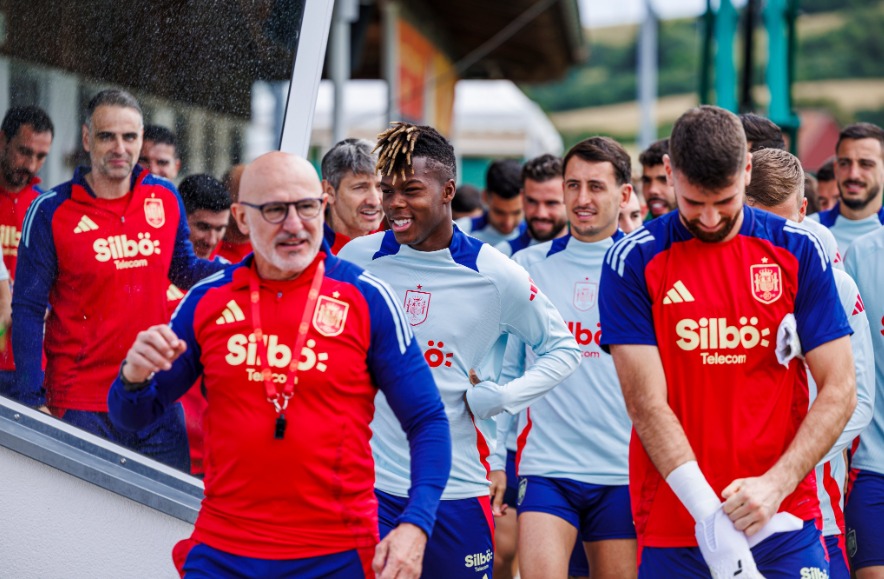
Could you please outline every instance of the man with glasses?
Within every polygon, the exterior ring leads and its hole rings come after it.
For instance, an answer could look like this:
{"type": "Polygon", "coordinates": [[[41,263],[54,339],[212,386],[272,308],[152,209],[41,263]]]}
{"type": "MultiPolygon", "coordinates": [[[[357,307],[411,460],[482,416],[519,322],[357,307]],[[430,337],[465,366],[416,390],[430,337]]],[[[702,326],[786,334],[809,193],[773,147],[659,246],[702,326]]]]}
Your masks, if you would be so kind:
{"type": "Polygon", "coordinates": [[[180,573],[199,577],[244,576],[319,578],[417,578],[426,541],[433,527],[438,502],[449,473],[451,451],[447,420],[433,377],[388,285],[351,264],[322,251],[324,201],[317,173],[305,159],[274,151],[256,159],[243,173],[240,201],[232,206],[237,225],[251,240],[255,255],[199,283],[187,296],[170,323],[141,332],[129,352],[108,397],[112,420],[123,429],[138,431],[160,416],[200,375],[209,400],[204,420],[208,431],[205,498],[191,538],[177,545],[174,555],[180,573]],[[407,435],[412,467],[407,505],[392,532],[378,546],[378,526],[369,430],[377,389],[381,389],[407,435]]]}
{"type": "Polygon", "coordinates": [[[49,410],[64,421],[187,471],[189,459],[181,405],[171,408],[154,427],[135,433],[121,432],[110,423],[107,414],[107,386],[114,378],[126,345],[139,331],[168,319],[166,291],[170,280],[182,289],[225,266],[195,258],[180,197],[169,181],[135,169],[142,138],[142,114],[138,101],[120,89],[100,91],[89,103],[81,141],[91,160],[91,168],[77,168],[72,180],[37,198],[26,215],[20,244],[13,312],[13,340],[16,368],[16,384],[10,395],[24,404],[49,410]],[[45,379],[40,365],[44,349],[47,360],[45,379]]]}

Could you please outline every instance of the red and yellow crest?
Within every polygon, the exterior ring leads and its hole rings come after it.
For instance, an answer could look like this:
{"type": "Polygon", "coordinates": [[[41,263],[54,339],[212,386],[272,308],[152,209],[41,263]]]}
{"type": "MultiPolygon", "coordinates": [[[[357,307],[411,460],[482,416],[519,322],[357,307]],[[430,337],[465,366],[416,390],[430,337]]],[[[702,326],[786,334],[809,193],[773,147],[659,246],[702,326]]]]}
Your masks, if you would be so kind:
{"type": "Polygon", "coordinates": [[[313,327],[323,336],[332,337],[341,334],[344,329],[350,304],[327,296],[319,296],[312,320],[313,327]]]}
{"type": "Polygon", "coordinates": [[[764,304],[769,304],[778,300],[782,294],[782,273],[779,264],[765,264],[750,265],[750,274],[752,294],[755,299],[764,304]]]}
{"type": "Polygon", "coordinates": [[[422,324],[427,319],[430,302],[431,293],[427,292],[412,290],[407,290],[405,295],[404,308],[405,312],[410,324],[414,326],[422,324]]]}
{"type": "Polygon", "coordinates": [[[145,199],[144,205],[145,217],[148,224],[155,228],[161,228],[165,223],[165,214],[162,200],[153,196],[151,198],[145,199]]]}

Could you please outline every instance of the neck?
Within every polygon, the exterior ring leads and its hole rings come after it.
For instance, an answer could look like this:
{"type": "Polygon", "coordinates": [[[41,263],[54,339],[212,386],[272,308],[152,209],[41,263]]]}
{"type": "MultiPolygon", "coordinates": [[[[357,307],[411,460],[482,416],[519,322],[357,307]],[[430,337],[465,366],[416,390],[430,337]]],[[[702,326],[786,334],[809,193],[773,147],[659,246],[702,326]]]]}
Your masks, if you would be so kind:
{"type": "Polygon", "coordinates": [[[880,193],[867,204],[863,207],[858,209],[853,209],[847,206],[842,200],[840,203],[839,208],[840,214],[849,220],[862,220],[878,213],[882,206],[882,197],[880,193]]]}
{"type": "Polygon", "coordinates": [[[339,223],[333,212],[329,212],[327,220],[328,226],[336,233],[338,233],[352,239],[362,236],[363,232],[359,230],[353,230],[349,228],[342,222],[339,223]]]}
{"type": "Polygon", "coordinates": [[[449,219],[443,221],[434,232],[420,243],[408,246],[417,251],[427,252],[440,250],[449,247],[453,238],[454,227],[449,215],[449,219]]]}
{"type": "Polygon", "coordinates": [[[99,175],[94,171],[90,171],[85,177],[87,183],[88,183],[96,197],[106,199],[117,199],[126,195],[129,191],[130,180],[131,174],[124,179],[120,180],[109,180],[99,175]]]}
{"type": "Polygon", "coordinates": [[[18,193],[22,191],[27,185],[27,183],[19,186],[14,186],[10,185],[7,181],[0,172],[0,188],[10,193],[18,193]]]}
{"type": "Polygon", "coordinates": [[[284,270],[280,269],[261,259],[255,254],[255,263],[257,274],[260,279],[272,281],[290,281],[299,277],[303,271],[284,270]]]}

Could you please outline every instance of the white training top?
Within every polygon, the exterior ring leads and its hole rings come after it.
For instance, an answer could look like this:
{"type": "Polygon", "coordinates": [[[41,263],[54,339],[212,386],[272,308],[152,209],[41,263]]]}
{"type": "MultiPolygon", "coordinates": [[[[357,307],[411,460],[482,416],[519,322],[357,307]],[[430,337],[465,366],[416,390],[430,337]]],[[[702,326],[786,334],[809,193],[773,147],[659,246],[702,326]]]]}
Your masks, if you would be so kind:
{"type": "MultiPolygon", "coordinates": [[[[847,467],[843,451],[867,428],[873,416],[875,396],[875,378],[874,355],[869,324],[859,290],[853,279],[844,271],[832,269],[838,292],[853,333],[850,337],[856,375],[857,405],[847,425],[832,448],[815,468],[818,492],[824,525],[823,536],[841,534],[836,521],[843,518],[844,494],[847,467]]],[[[808,384],[811,404],[816,397],[819,389],[808,371],[808,384]]]]}
{"type": "Polygon", "coordinates": [[[477,217],[463,217],[454,222],[462,232],[494,247],[503,242],[517,238],[523,231],[525,227],[524,221],[519,227],[516,227],[510,234],[503,234],[496,229],[487,218],[487,212],[482,215],[477,217]]]}
{"type": "Polygon", "coordinates": [[[831,209],[811,215],[807,218],[816,221],[829,228],[836,240],[840,254],[844,257],[852,243],[860,237],[881,228],[884,221],[884,210],[860,220],[850,220],[840,214],[840,203],[831,209]]]}
{"type": "Polygon", "coordinates": [[[845,269],[854,279],[861,295],[871,328],[871,338],[874,351],[876,394],[878,402],[875,406],[871,423],[861,435],[859,445],[852,459],[852,467],[884,475],[884,292],[884,227],[877,230],[856,240],[845,255],[845,269]]]}
{"type": "MultiPolygon", "coordinates": [[[[619,229],[613,237],[594,243],[581,242],[570,235],[525,249],[517,253],[512,259],[524,267],[561,313],[581,348],[582,354],[580,368],[544,397],[533,402],[519,418],[517,473],[521,476],[530,475],[568,479],[599,485],[628,485],[628,454],[631,426],[612,358],[599,347],[601,331],[597,299],[602,266],[606,250],[624,235],[619,229]]],[[[506,351],[503,379],[519,373],[525,363],[533,360],[534,352],[520,344],[512,344],[506,351]]]]}
{"type": "MultiPolygon", "coordinates": [[[[388,283],[400,300],[439,389],[451,427],[453,458],[451,474],[442,499],[457,499],[487,496],[489,441],[496,437],[493,420],[477,420],[467,408],[464,395],[480,392],[484,408],[472,407],[477,416],[490,416],[502,410],[514,415],[569,375],[579,366],[580,350],[554,306],[532,282],[526,271],[489,245],[468,236],[456,229],[449,248],[425,253],[397,243],[391,231],[354,239],[339,252],[339,257],[355,263],[388,283]],[[533,346],[539,357],[522,376],[498,386],[507,339],[510,334],[533,346]],[[473,388],[468,375],[472,368],[484,382],[473,388]]],[[[371,444],[376,467],[376,488],[396,496],[407,496],[410,480],[410,457],[406,437],[381,392],[377,396],[371,444]]]]}

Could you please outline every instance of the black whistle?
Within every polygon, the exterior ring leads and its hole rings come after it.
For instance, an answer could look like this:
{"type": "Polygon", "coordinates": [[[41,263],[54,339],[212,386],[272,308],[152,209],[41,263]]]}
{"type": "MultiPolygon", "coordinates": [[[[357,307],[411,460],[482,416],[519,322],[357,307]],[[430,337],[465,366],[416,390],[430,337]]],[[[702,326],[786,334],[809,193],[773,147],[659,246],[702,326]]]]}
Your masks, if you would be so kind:
{"type": "Polygon", "coordinates": [[[277,419],[275,423],[275,430],[274,439],[280,440],[284,438],[287,425],[287,422],[284,415],[280,414],[277,419]]]}

